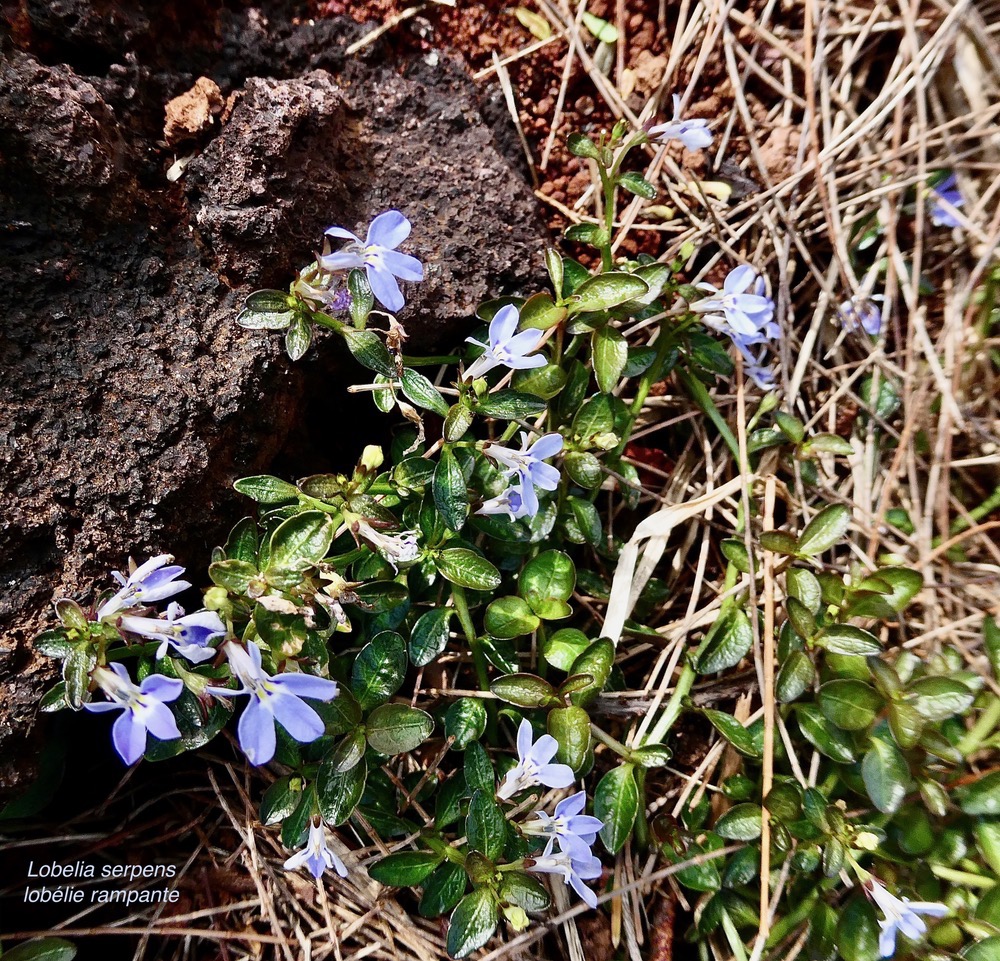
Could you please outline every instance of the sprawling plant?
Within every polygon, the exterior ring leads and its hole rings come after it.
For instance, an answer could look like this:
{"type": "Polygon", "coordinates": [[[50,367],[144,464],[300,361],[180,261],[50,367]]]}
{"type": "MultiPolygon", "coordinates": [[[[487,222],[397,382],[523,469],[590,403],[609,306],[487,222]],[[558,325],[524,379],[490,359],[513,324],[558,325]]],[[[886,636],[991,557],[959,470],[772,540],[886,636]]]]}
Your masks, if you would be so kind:
{"type": "MultiPolygon", "coordinates": [[[[598,141],[572,136],[571,151],[593,162],[606,220],[571,226],[566,237],[596,250],[594,269],[549,248],[547,290],[481,305],[479,330],[453,355],[419,359],[403,353],[405,333],[393,314],[405,305],[400,283],[422,280],[420,261],[401,251],[412,226],[398,210],[377,216],[363,239],[342,227],[330,227],[326,249],[283,290],[256,291],[237,320],[246,328],[283,331],[288,355],[299,359],[324,329],[368,372],[364,390],[396,426],[389,448],[359,445],[353,471],[303,478],[247,477],[235,485],[259,510],[240,521],[212,559],[203,610],[187,615],[172,598],[191,586],[166,554],[116,575],[120,589],[86,609],[70,599],[56,603],[61,626],[37,639],[40,651],[63,660],[63,679],[44,697],[43,710],[117,711],[113,744],[127,765],[201,748],[239,712],[236,736],[251,765],[271,765],[275,778],[261,799],[260,821],[281,831],[289,870],[361,870],[334,829],[346,825],[393,850],[366,863],[368,874],[385,885],[419,888],[422,916],[450,915],[447,950],[458,959],[483,946],[502,922],[519,931],[551,905],[544,874],[560,880],[591,908],[616,895],[606,865],[627,846],[658,852],[693,904],[691,938],[742,959],[760,926],[761,892],[773,915],[757,951],[784,958],[795,944],[811,958],[883,958],[928,933],[941,950],[955,950],[1000,926],[1000,773],[979,774],[975,756],[997,743],[1000,700],[955,650],[924,660],[886,643],[923,580],[907,567],[861,563],[843,546],[852,514],[843,504],[815,504],[817,463],[853,452],[845,437],[811,433],[769,393],[762,397],[742,449],[708,390],[737,371],[719,333],[736,349],[740,371],[766,392],[776,383],[769,357],[780,332],[766,278],[749,264],[735,264],[719,286],[682,282],[683,260],[616,259],[613,242],[616,191],[652,198],[656,188],[622,164],[650,136],[707,146],[706,123],[674,119],[645,133],[620,126],[598,141]],[[672,528],[729,497],[741,505],[717,543],[721,583],[715,620],[676,666],[671,695],[639,729],[623,722],[619,694],[629,686],[623,637],[661,645],[663,583],[653,575],[672,528]],[[669,378],[710,422],[739,465],[705,496],[639,517],[643,479],[627,449],[654,386],[669,378]],[[686,793],[673,818],[661,812],[673,726],[683,713],[698,716],[727,759],[718,785],[686,793]],[[769,652],[760,675],[738,677],[760,708],[739,715],[695,694],[696,681],[736,669],[757,645],[769,652]],[[809,523],[765,531],[759,474],[793,481],[809,502],[809,523]]],[[[1000,631],[988,623],[986,646],[995,670],[1000,660],[1000,631]]],[[[884,384],[871,392],[881,417],[894,395],[884,384]]],[[[877,333],[871,314],[856,307],[855,325],[877,333]]]]}

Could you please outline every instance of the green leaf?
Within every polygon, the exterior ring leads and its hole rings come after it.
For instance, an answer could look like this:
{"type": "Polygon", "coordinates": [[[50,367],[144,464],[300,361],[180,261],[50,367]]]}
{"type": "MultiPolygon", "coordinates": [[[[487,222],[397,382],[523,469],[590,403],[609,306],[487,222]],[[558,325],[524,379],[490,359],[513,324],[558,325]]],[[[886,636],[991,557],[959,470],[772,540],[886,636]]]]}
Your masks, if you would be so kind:
{"type": "Polygon", "coordinates": [[[65,628],[85,634],[89,631],[89,623],[80,605],[71,599],[67,598],[62,598],[55,601],[54,607],[57,616],[65,628]]]}
{"type": "Polygon", "coordinates": [[[711,709],[704,709],[702,713],[725,739],[740,753],[749,757],[761,757],[762,751],[755,741],[753,734],[734,717],[724,712],[711,709]]]}
{"type": "Polygon", "coordinates": [[[760,837],[762,828],[762,813],[759,805],[751,803],[736,804],[723,814],[715,824],[713,829],[719,836],[728,840],[745,841],[751,841],[760,837]]]}
{"type": "Polygon", "coordinates": [[[570,670],[571,675],[590,675],[594,681],[586,687],[573,692],[570,696],[573,705],[586,708],[603,690],[611,673],[615,658],[615,646],[608,638],[600,638],[591,644],[587,648],[573,663],[570,670]]]}
{"type": "Polygon", "coordinates": [[[268,567],[268,571],[301,571],[320,562],[328,553],[337,526],[330,516],[319,511],[305,511],[287,519],[271,534],[268,567]]]}
{"type": "Polygon", "coordinates": [[[566,384],[567,374],[559,365],[548,364],[542,367],[517,371],[512,381],[513,388],[518,392],[524,392],[548,400],[556,396],[566,384]]]}
{"type": "Polygon", "coordinates": [[[529,329],[546,330],[557,325],[565,319],[567,312],[565,308],[556,305],[548,293],[542,292],[534,295],[525,302],[520,311],[519,329],[524,330],[529,329]]]}
{"type": "Polygon", "coordinates": [[[744,658],[752,646],[753,636],[749,619],[741,608],[734,608],[713,626],[710,638],[699,655],[697,668],[700,674],[716,673],[736,665],[744,658]]]}
{"type": "Polygon", "coordinates": [[[516,419],[523,419],[537,414],[545,409],[545,402],[535,395],[511,390],[503,390],[485,395],[476,402],[476,412],[495,418],[509,420],[516,419]]]}
{"type": "Polygon", "coordinates": [[[469,744],[466,750],[464,761],[464,778],[469,791],[473,793],[480,791],[485,797],[493,798],[495,789],[495,775],[492,763],[488,754],[482,744],[477,741],[469,744]]]}
{"type": "Polygon", "coordinates": [[[360,707],[366,711],[388,700],[400,687],[405,676],[407,661],[405,645],[401,636],[394,632],[386,631],[379,634],[361,650],[353,666],[351,686],[360,707]]]}
{"type": "Polygon", "coordinates": [[[490,939],[499,923],[499,908],[492,890],[484,887],[476,889],[461,899],[450,918],[447,939],[447,952],[454,959],[463,958],[482,946],[490,939]]]}
{"type": "Polygon", "coordinates": [[[409,656],[412,664],[417,667],[422,667],[434,661],[445,649],[449,640],[451,616],[455,613],[453,608],[440,607],[426,612],[419,617],[412,629],[409,642],[409,656]]]}
{"type": "Polygon", "coordinates": [[[610,770],[601,780],[594,793],[594,814],[605,823],[600,832],[601,839],[610,854],[616,854],[622,849],[631,832],[639,812],[640,797],[634,774],[634,765],[624,764],[610,770]]]}
{"type": "Polygon", "coordinates": [[[312,340],[312,324],[301,314],[295,314],[286,331],[285,342],[286,353],[292,361],[297,361],[307,352],[312,340]]]}
{"type": "Polygon", "coordinates": [[[502,903],[515,905],[527,912],[537,913],[546,910],[551,903],[551,899],[543,885],[535,878],[528,874],[520,871],[504,871],[498,889],[498,894],[502,903]]]}
{"type": "Polygon", "coordinates": [[[507,596],[491,602],[486,611],[484,619],[486,630],[495,637],[503,639],[511,639],[532,633],[541,624],[538,616],[534,614],[526,601],[516,596],[507,596]]]}
{"type": "Polygon", "coordinates": [[[806,704],[798,706],[796,715],[803,735],[821,754],[841,763],[848,763],[854,760],[854,750],[846,735],[828,721],[816,705],[806,704]]]}
{"type": "Polygon", "coordinates": [[[347,284],[351,298],[350,313],[353,324],[356,328],[361,329],[365,327],[369,315],[374,305],[374,296],[365,273],[357,267],[349,272],[347,284]]]}
{"type": "Polygon", "coordinates": [[[547,247],[544,254],[546,266],[553,288],[557,296],[561,296],[563,285],[565,271],[562,257],[557,249],[553,247],[547,247]]]}
{"type": "Polygon", "coordinates": [[[608,272],[592,278],[581,285],[574,294],[570,304],[571,313],[602,311],[641,297],[648,292],[649,286],[640,278],[623,272],[608,272]]]}
{"type": "Polygon", "coordinates": [[[254,564],[233,559],[213,562],[209,567],[209,575],[213,583],[224,588],[229,592],[239,595],[248,594],[252,581],[260,576],[259,572],[254,564]]]}
{"type": "MultiPolygon", "coordinates": [[[[599,512],[595,506],[588,500],[571,495],[566,500],[572,520],[583,542],[595,547],[601,543],[603,529],[599,512]]],[[[570,518],[566,518],[567,537],[573,538],[570,532],[570,518]]]]}
{"type": "Polygon", "coordinates": [[[566,139],[568,151],[575,156],[591,159],[598,159],[600,155],[598,148],[589,138],[582,134],[578,133],[570,133],[566,139]]]}
{"type": "Polygon", "coordinates": [[[590,33],[601,43],[612,44],[616,43],[618,38],[618,31],[614,25],[587,11],[584,11],[582,19],[584,24],[590,33]]]}
{"type": "Polygon", "coordinates": [[[726,558],[736,569],[742,573],[750,573],[751,569],[750,556],[744,543],[740,540],[733,538],[728,538],[721,541],[720,546],[721,551],[726,558]]]}
{"type": "Polygon", "coordinates": [[[405,396],[415,405],[436,413],[442,417],[446,417],[449,412],[449,406],[438,390],[429,379],[417,371],[410,368],[404,368],[402,374],[402,389],[405,396]]]}
{"type": "Polygon", "coordinates": [[[813,573],[805,568],[791,567],[786,573],[786,587],[788,595],[795,598],[809,611],[813,614],[818,613],[822,599],[822,591],[819,581],[813,573]]]}
{"type": "Polygon", "coordinates": [[[799,636],[805,639],[812,639],[818,630],[816,618],[811,610],[794,596],[788,596],[785,602],[786,612],[794,630],[799,636]]]}
{"type": "Polygon", "coordinates": [[[237,480],[233,485],[237,491],[260,503],[267,504],[278,504],[298,499],[298,489],[293,485],[279,478],[268,475],[258,475],[237,480]]]}
{"type": "Polygon", "coordinates": [[[412,887],[422,884],[442,861],[442,856],[432,852],[407,851],[388,855],[368,866],[367,870],[370,877],[382,884],[397,887],[412,887]]]}
{"type": "Polygon", "coordinates": [[[260,822],[266,826],[278,823],[293,812],[302,799],[302,783],[300,778],[296,778],[296,789],[291,788],[291,778],[286,776],[278,779],[265,791],[262,797],[260,807],[260,822]]]}
{"type": "Polygon", "coordinates": [[[73,643],[71,652],[63,660],[62,675],[65,685],[65,692],[66,700],[72,708],[79,709],[83,703],[89,684],[91,671],[96,667],[97,659],[95,654],[89,643],[85,642],[73,643]]]}
{"type": "Polygon", "coordinates": [[[920,741],[925,723],[922,717],[913,705],[902,702],[890,702],[888,712],[888,719],[890,731],[897,742],[904,749],[912,748],[920,741]]]}
{"type": "Polygon", "coordinates": [[[906,795],[910,780],[910,771],[905,759],[897,746],[885,739],[877,737],[872,739],[871,745],[862,762],[862,775],[867,792],[878,810],[884,813],[891,814],[898,810],[906,795]]]}
{"type": "Polygon", "coordinates": [[[803,456],[809,456],[816,452],[848,456],[854,453],[853,447],[849,441],[835,434],[822,433],[809,438],[801,447],[803,456]]]}
{"type": "Polygon", "coordinates": [[[456,738],[453,745],[456,750],[462,750],[481,737],[485,730],[487,721],[487,709],[480,698],[461,697],[451,704],[445,715],[444,722],[445,736],[456,738]]]}
{"type": "Polygon", "coordinates": [[[576,572],[574,564],[568,555],[558,550],[550,550],[542,553],[530,561],[523,569],[518,582],[518,593],[523,597],[534,612],[545,618],[547,609],[551,609],[548,602],[557,601],[566,602],[572,595],[576,580],[576,572]]]}
{"type": "Polygon", "coordinates": [[[639,196],[645,199],[655,199],[657,195],[657,189],[639,173],[635,172],[627,172],[619,176],[618,180],[618,184],[626,190],[634,195],[639,196]]]}
{"type": "Polygon", "coordinates": [[[593,368],[599,389],[604,393],[611,393],[620,381],[627,361],[627,342],[620,332],[608,324],[595,331],[592,340],[592,356],[593,368]]]}
{"type": "Polygon", "coordinates": [[[493,861],[497,860],[502,853],[506,834],[506,821],[491,792],[476,790],[470,802],[466,828],[466,833],[469,847],[493,861]]]}
{"type": "Polygon", "coordinates": [[[995,771],[980,778],[970,785],[962,789],[959,802],[962,810],[968,815],[987,815],[994,816],[1000,814],[1000,771],[995,771]]]}
{"type": "Polygon", "coordinates": [[[815,668],[811,659],[803,651],[792,651],[782,664],[776,679],[775,690],[776,697],[780,703],[788,703],[795,700],[800,696],[812,685],[815,675],[815,668]]]}
{"type": "Polygon", "coordinates": [[[846,730],[864,730],[872,724],[883,705],[883,700],[875,689],[859,680],[851,679],[835,679],[825,683],[819,688],[818,703],[825,717],[839,728],[846,730]]]}
{"type": "Polygon", "coordinates": [[[840,541],[848,530],[851,520],[851,511],[843,505],[830,505],[819,512],[809,523],[798,538],[798,549],[801,554],[808,556],[814,556],[832,547],[840,541]]]}
{"type": "Polygon", "coordinates": [[[798,553],[798,539],[786,531],[766,531],[761,534],[758,540],[762,549],[775,553],[787,555],[794,555],[798,553]]]}
{"type": "Polygon", "coordinates": [[[574,628],[563,628],[541,639],[541,653],[546,662],[559,670],[569,673],[577,659],[591,643],[584,633],[574,628]]]}
{"type": "Polygon", "coordinates": [[[468,879],[463,866],[450,861],[444,863],[434,871],[423,888],[423,895],[417,911],[423,917],[437,917],[452,909],[461,898],[465,891],[468,879]]]}
{"type": "Polygon", "coordinates": [[[413,751],[429,737],[434,727],[434,722],[430,715],[423,711],[400,704],[387,703],[376,708],[369,717],[366,724],[368,743],[376,751],[383,755],[392,756],[413,751]]]}
{"type": "Polygon", "coordinates": [[[4,961],[70,961],[77,956],[77,947],[68,941],[61,938],[47,937],[22,942],[3,952],[4,961]]]}
{"type": "Polygon", "coordinates": [[[525,673],[514,673],[498,678],[491,683],[490,691],[503,701],[525,708],[536,708],[559,702],[551,684],[537,676],[525,673]]]}
{"type": "Polygon", "coordinates": [[[817,644],[826,650],[835,654],[866,657],[881,654],[882,648],[877,638],[869,632],[851,625],[839,624],[834,624],[824,630],[816,640],[817,644]]]}
{"type": "Polygon", "coordinates": [[[73,645],[62,630],[50,630],[37,635],[33,641],[33,645],[37,651],[48,657],[62,659],[68,657],[73,649],[73,645]]]}
{"type": "Polygon", "coordinates": [[[555,708],[549,711],[547,718],[547,732],[558,741],[559,747],[555,758],[556,762],[566,764],[576,772],[580,770],[586,762],[591,743],[591,732],[589,715],[582,708],[572,706],[555,708]]]}
{"type": "Polygon", "coordinates": [[[836,945],[840,957],[845,961],[876,961],[880,957],[879,946],[879,928],[874,908],[864,897],[857,896],[849,900],[841,912],[837,926],[836,945]]]}
{"type": "Polygon", "coordinates": [[[445,443],[453,443],[462,439],[471,426],[474,419],[474,414],[465,403],[456,403],[449,410],[444,422],[442,435],[445,443]]]}
{"type": "Polygon", "coordinates": [[[912,684],[909,689],[910,694],[915,696],[914,706],[923,718],[930,721],[941,721],[958,714],[963,714],[976,698],[973,692],[959,680],[941,676],[933,676],[919,679],[912,684]]]}
{"type": "Polygon", "coordinates": [[[328,757],[320,764],[317,775],[316,787],[320,810],[324,820],[336,827],[346,822],[352,814],[363,793],[367,777],[367,766],[363,757],[357,765],[345,771],[336,771],[332,758],[328,757]]]}
{"type": "Polygon", "coordinates": [[[987,617],[983,624],[983,647],[992,668],[994,677],[1000,678],[1000,624],[995,618],[987,617]]]}
{"type": "Polygon", "coordinates": [[[440,458],[434,472],[432,486],[435,504],[445,522],[451,530],[459,531],[465,523],[469,505],[469,497],[464,474],[456,456],[450,447],[445,447],[440,454],[440,458]]]}
{"type": "Polygon", "coordinates": [[[49,713],[69,708],[69,704],[66,695],[66,681],[60,680],[51,688],[46,692],[39,701],[39,711],[45,713],[49,713]]]}
{"type": "Polygon", "coordinates": [[[567,474],[572,481],[580,487],[586,490],[595,490],[600,487],[604,477],[600,461],[596,456],[589,452],[577,451],[567,453],[564,459],[564,466],[567,474]]]}
{"type": "Polygon", "coordinates": [[[450,582],[469,589],[484,591],[491,591],[500,586],[501,576],[496,567],[482,556],[467,548],[448,548],[436,555],[436,564],[440,573],[450,582]]]}
{"type": "Polygon", "coordinates": [[[356,360],[363,366],[378,373],[392,377],[396,377],[396,368],[383,341],[375,332],[368,330],[360,330],[346,327],[341,330],[349,350],[356,360]]]}

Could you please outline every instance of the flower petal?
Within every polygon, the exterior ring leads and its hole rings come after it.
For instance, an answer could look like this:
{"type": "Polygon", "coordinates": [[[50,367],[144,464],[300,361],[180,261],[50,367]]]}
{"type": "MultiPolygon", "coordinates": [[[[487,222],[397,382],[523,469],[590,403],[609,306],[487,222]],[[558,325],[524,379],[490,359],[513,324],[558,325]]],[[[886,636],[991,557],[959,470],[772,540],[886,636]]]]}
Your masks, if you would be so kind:
{"type": "Polygon", "coordinates": [[[256,766],[266,763],[272,759],[276,748],[276,735],[274,727],[274,717],[270,710],[256,697],[252,697],[238,722],[238,736],[240,744],[250,763],[256,766]]]}
{"type": "Polygon", "coordinates": [[[554,456],[562,450],[563,446],[563,438],[561,434],[553,432],[544,435],[535,442],[528,452],[531,456],[541,460],[545,460],[554,456]]]}
{"type": "Polygon", "coordinates": [[[181,736],[173,714],[165,704],[156,702],[136,710],[136,715],[147,730],[161,740],[173,740],[181,736]]]}
{"type": "Polygon", "coordinates": [[[723,289],[728,293],[742,293],[754,282],[756,273],[753,267],[748,264],[742,264],[733,269],[728,275],[724,282],[723,289]]]}
{"type": "Polygon", "coordinates": [[[415,257],[392,250],[384,250],[381,259],[382,265],[398,278],[407,281],[422,281],[424,277],[424,271],[422,263],[415,257]]]}
{"type": "Polygon", "coordinates": [[[530,353],[539,347],[543,336],[543,332],[538,330],[530,329],[516,334],[508,339],[506,343],[506,350],[511,355],[524,355],[530,353]]]}
{"type": "Polygon", "coordinates": [[[388,270],[378,268],[368,264],[366,268],[366,273],[369,284],[376,299],[388,310],[394,312],[398,311],[403,307],[405,302],[396,280],[388,270]]]}
{"type": "Polygon", "coordinates": [[[489,339],[491,347],[496,348],[507,343],[515,334],[519,320],[519,312],[516,306],[508,304],[498,310],[489,324],[489,339]]]}
{"type": "Polygon", "coordinates": [[[303,673],[285,673],[275,677],[272,682],[282,690],[298,697],[310,697],[324,702],[331,700],[337,696],[338,688],[336,681],[303,673]]]}
{"type": "Polygon", "coordinates": [[[142,694],[150,696],[161,702],[167,702],[172,701],[179,697],[183,690],[184,685],[180,679],[170,678],[160,674],[151,674],[142,681],[140,688],[142,694]]]}
{"type": "Polygon", "coordinates": [[[333,226],[324,231],[325,235],[341,239],[349,239],[360,245],[362,241],[356,234],[342,227],[337,226],[333,226]]]}
{"type": "Polygon", "coordinates": [[[521,721],[518,729],[517,736],[517,750],[519,758],[522,762],[530,756],[532,749],[532,727],[530,721],[526,718],[521,721]]]}
{"type": "Polygon", "coordinates": [[[126,710],[114,723],[112,731],[112,738],[115,748],[126,764],[131,765],[138,761],[144,752],[146,741],[146,728],[138,721],[130,710],[126,710]]]}
{"type": "Polygon", "coordinates": [[[274,716],[291,737],[302,743],[308,743],[315,740],[323,734],[325,726],[322,720],[313,708],[293,694],[284,693],[279,691],[272,696],[271,703],[274,716]]]}
{"type": "Polygon", "coordinates": [[[411,231],[411,224],[402,213],[397,210],[390,210],[376,216],[369,226],[366,239],[366,246],[377,245],[389,249],[394,249],[408,237],[411,231]]]}
{"type": "Polygon", "coordinates": [[[553,764],[543,764],[538,767],[538,779],[544,785],[551,788],[563,788],[571,786],[575,779],[572,768],[565,764],[557,763],[553,764]]]}
{"type": "Polygon", "coordinates": [[[352,269],[361,269],[364,265],[364,259],[358,252],[345,250],[336,252],[320,257],[318,261],[323,269],[330,272],[343,271],[348,271],[352,269]]]}

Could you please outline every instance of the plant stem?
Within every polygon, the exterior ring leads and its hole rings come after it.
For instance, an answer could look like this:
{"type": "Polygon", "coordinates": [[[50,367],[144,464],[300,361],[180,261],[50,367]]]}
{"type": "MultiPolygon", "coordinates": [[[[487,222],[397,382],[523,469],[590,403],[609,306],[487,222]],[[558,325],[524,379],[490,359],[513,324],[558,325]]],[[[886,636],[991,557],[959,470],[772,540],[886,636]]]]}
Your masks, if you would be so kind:
{"type": "MultiPolygon", "coordinates": [[[[490,688],[487,659],[481,645],[470,613],[464,588],[453,584],[451,588],[454,606],[471,651],[478,684],[481,691],[488,692],[490,688]]],[[[497,723],[496,703],[487,701],[487,734],[492,742],[496,743],[497,723]]]]}

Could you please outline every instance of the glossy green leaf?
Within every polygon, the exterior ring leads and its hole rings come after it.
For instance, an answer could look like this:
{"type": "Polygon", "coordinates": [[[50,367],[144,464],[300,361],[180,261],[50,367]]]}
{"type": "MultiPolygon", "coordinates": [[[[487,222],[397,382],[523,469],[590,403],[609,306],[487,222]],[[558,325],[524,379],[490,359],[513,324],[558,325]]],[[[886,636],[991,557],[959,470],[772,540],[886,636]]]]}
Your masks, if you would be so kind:
{"type": "Polygon", "coordinates": [[[492,890],[484,887],[476,889],[461,899],[451,916],[447,938],[447,952],[454,959],[463,958],[482,946],[490,939],[499,923],[499,908],[492,890]]]}
{"type": "Polygon", "coordinates": [[[599,389],[605,393],[611,393],[620,381],[626,364],[628,345],[621,332],[607,324],[595,331],[592,338],[592,360],[594,372],[599,389]]]}
{"type": "Polygon", "coordinates": [[[715,673],[734,666],[744,658],[752,646],[753,636],[750,620],[741,608],[734,608],[713,626],[710,638],[699,655],[697,667],[700,674],[715,673]]]}
{"type": "Polygon", "coordinates": [[[539,625],[540,619],[533,613],[526,600],[516,596],[507,596],[491,602],[486,611],[484,619],[486,630],[496,638],[509,639],[531,634],[539,625]]]}
{"type": "Polygon", "coordinates": [[[605,687],[615,660],[615,647],[608,638],[600,638],[591,644],[586,649],[572,664],[570,673],[576,675],[590,675],[594,681],[585,688],[573,692],[570,697],[574,706],[587,707],[605,687]]]}
{"type": "Polygon", "coordinates": [[[610,770],[600,781],[594,793],[594,815],[605,823],[599,835],[610,854],[616,854],[622,849],[631,832],[639,812],[640,794],[635,780],[633,764],[624,764],[610,770]]]}
{"type": "Polygon", "coordinates": [[[237,491],[259,503],[268,504],[279,504],[298,499],[298,489],[290,483],[274,476],[266,475],[259,475],[238,479],[233,485],[237,491]]]}
{"type": "Polygon", "coordinates": [[[517,419],[523,419],[540,413],[545,407],[544,401],[533,394],[510,390],[503,390],[485,395],[476,402],[476,412],[495,418],[508,420],[517,419]]]}
{"type": "Polygon", "coordinates": [[[458,750],[463,750],[471,743],[478,740],[484,732],[487,724],[487,709],[480,698],[461,697],[449,706],[444,719],[445,736],[455,738],[453,746],[458,750]]]}
{"type": "Polygon", "coordinates": [[[432,486],[434,502],[443,519],[451,530],[458,531],[464,526],[469,506],[469,497],[464,474],[456,456],[451,448],[446,447],[441,452],[433,477],[432,486]]]}
{"type": "Polygon", "coordinates": [[[868,631],[847,624],[835,624],[823,630],[815,642],[828,651],[835,654],[865,657],[881,654],[882,648],[877,638],[868,631]]]}
{"type": "Polygon", "coordinates": [[[860,730],[868,728],[872,723],[883,705],[883,700],[876,690],[867,684],[855,679],[835,679],[825,683],[819,688],[818,703],[825,717],[842,730],[860,730]]]}
{"type": "Polygon", "coordinates": [[[809,523],[798,538],[798,549],[800,553],[809,556],[815,556],[839,543],[850,526],[851,512],[847,507],[838,504],[828,506],[819,512],[809,523]]]}
{"type": "Polygon", "coordinates": [[[854,750],[846,734],[829,722],[816,705],[806,704],[797,706],[796,715],[800,729],[808,741],[822,754],[840,763],[848,763],[854,760],[854,750]]]}
{"type": "Polygon", "coordinates": [[[442,607],[430,610],[421,615],[415,623],[411,632],[408,646],[411,663],[417,667],[422,667],[434,661],[445,649],[449,639],[451,618],[455,609],[442,607]]]}
{"type": "Polygon", "coordinates": [[[554,737],[559,745],[555,762],[566,764],[575,771],[579,771],[586,762],[591,743],[590,716],[581,708],[574,706],[555,708],[549,711],[547,717],[547,733],[554,737]]]}
{"type": "Polygon", "coordinates": [[[919,679],[910,686],[909,691],[915,698],[913,705],[923,718],[930,721],[941,721],[954,715],[964,713],[973,703],[975,696],[965,684],[953,678],[938,676],[932,676],[919,679]]]}
{"type": "Polygon", "coordinates": [[[367,870],[370,877],[382,884],[397,887],[412,887],[422,884],[442,861],[442,856],[432,852],[407,851],[391,854],[368,866],[367,870]]]}
{"type": "Polygon", "coordinates": [[[450,582],[466,588],[483,591],[493,591],[501,584],[501,576],[496,567],[482,556],[467,548],[450,548],[440,552],[436,557],[436,563],[439,571],[450,582]]]}
{"type": "Polygon", "coordinates": [[[649,286],[640,278],[626,273],[608,272],[592,278],[581,285],[576,291],[570,306],[571,313],[602,311],[640,297],[649,291],[649,286]]]}
{"type": "Polygon", "coordinates": [[[715,824],[713,829],[719,836],[728,840],[743,841],[751,841],[760,837],[762,828],[762,814],[760,806],[750,803],[736,804],[723,814],[715,824]]]}
{"type": "Polygon", "coordinates": [[[368,743],[376,751],[383,755],[392,756],[413,751],[430,736],[434,726],[434,722],[430,715],[423,711],[401,704],[387,703],[376,708],[369,717],[366,724],[368,743]]]}
{"type": "Polygon", "coordinates": [[[362,795],[367,777],[367,766],[363,757],[356,765],[345,771],[337,771],[329,756],[320,764],[317,774],[316,787],[320,810],[324,820],[334,826],[339,826],[349,819],[362,795]]]}
{"type": "Polygon", "coordinates": [[[389,630],[379,634],[363,648],[356,658],[352,671],[351,687],[360,707],[366,711],[387,701],[401,686],[406,673],[407,657],[405,645],[400,635],[389,630]]]}
{"type": "Polygon", "coordinates": [[[301,571],[320,562],[328,552],[337,526],[329,515],[319,511],[306,511],[292,516],[280,524],[271,536],[268,566],[268,571],[301,571]]]}
{"type": "Polygon", "coordinates": [[[630,193],[645,199],[655,199],[657,195],[657,189],[648,181],[637,172],[628,172],[619,176],[618,180],[618,184],[630,193]]]}
{"type": "Polygon", "coordinates": [[[751,732],[746,728],[733,716],[724,712],[712,709],[704,709],[702,713],[725,739],[740,753],[750,757],[760,757],[762,753],[751,732]]]}
{"type": "Polygon", "coordinates": [[[396,367],[383,341],[375,332],[368,330],[361,330],[345,327],[341,332],[353,357],[363,366],[378,373],[392,377],[396,376],[396,367]]]}
{"type": "Polygon", "coordinates": [[[537,676],[526,673],[514,673],[498,678],[491,683],[490,689],[500,700],[525,708],[536,708],[559,702],[550,683],[537,676]]]}
{"type": "Polygon", "coordinates": [[[449,412],[449,406],[438,390],[428,378],[411,368],[404,368],[402,374],[402,389],[404,394],[414,405],[431,411],[443,417],[447,416],[449,412]]]}
{"type": "Polygon", "coordinates": [[[791,652],[781,665],[775,684],[775,692],[777,699],[780,703],[788,703],[795,700],[811,687],[815,676],[815,668],[811,659],[804,652],[796,650],[791,652]]]}
{"type": "Polygon", "coordinates": [[[470,849],[478,852],[494,862],[502,855],[506,833],[506,821],[491,792],[476,790],[470,802],[466,826],[466,835],[470,849]]]}
{"type": "Polygon", "coordinates": [[[905,759],[897,746],[887,740],[877,737],[872,739],[871,745],[862,762],[862,775],[866,789],[872,801],[881,812],[892,814],[898,809],[906,795],[910,781],[910,772],[905,759]]]}
{"type": "Polygon", "coordinates": [[[423,917],[437,917],[449,911],[458,903],[465,891],[468,881],[467,875],[462,865],[447,860],[433,872],[423,886],[423,895],[417,911],[423,917]]]}

